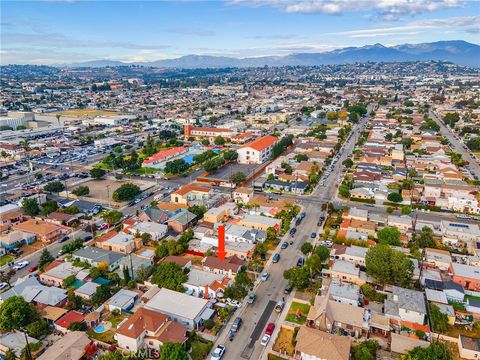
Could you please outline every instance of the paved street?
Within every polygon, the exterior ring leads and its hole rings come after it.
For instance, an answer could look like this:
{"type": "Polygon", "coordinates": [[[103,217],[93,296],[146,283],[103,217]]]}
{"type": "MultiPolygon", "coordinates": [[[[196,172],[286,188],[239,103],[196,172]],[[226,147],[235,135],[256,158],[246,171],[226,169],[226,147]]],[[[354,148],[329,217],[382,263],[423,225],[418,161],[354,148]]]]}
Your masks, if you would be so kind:
{"type": "MultiPolygon", "coordinates": [[[[276,302],[286,296],[283,292],[288,283],[283,277],[283,271],[295,266],[298,258],[302,256],[300,249],[303,243],[311,240],[310,236],[313,231],[319,233],[317,223],[319,218],[322,214],[321,204],[333,199],[337,190],[336,185],[341,182],[343,167],[341,163],[350,156],[361,132],[369,119],[364,118],[352,129],[352,136],[343,145],[339,159],[335,164],[329,176],[321,179],[326,181],[323,186],[318,186],[310,196],[303,197],[291,196],[302,206],[306,216],[297,228],[294,244],[284,250],[280,250],[281,241],[275,252],[280,252],[281,256],[279,263],[275,264],[267,263],[265,271],[270,272],[270,277],[267,281],[256,286],[257,299],[255,303],[238,310],[224,330],[214,346],[221,344],[225,344],[227,348],[225,359],[231,360],[240,359],[260,359],[264,356],[265,348],[259,344],[266,326],[270,322],[275,322],[278,328],[279,315],[272,310],[276,302]],[[244,324],[232,342],[228,341],[228,335],[231,324],[237,315],[243,318],[244,324]]],[[[288,239],[288,233],[285,238],[288,239]]]]}
{"type": "Polygon", "coordinates": [[[430,110],[430,117],[436,120],[440,127],[440,131],[441,135],[447,139],[452,145],[452,149],[456,152],[462,154],[463,159],[469,162],[470,169],[476,174],[480,176],[480,161],[466,146],[460,139],[456,137],[450,128],[446,126],[442,119],[432,110],[430,110]]]}

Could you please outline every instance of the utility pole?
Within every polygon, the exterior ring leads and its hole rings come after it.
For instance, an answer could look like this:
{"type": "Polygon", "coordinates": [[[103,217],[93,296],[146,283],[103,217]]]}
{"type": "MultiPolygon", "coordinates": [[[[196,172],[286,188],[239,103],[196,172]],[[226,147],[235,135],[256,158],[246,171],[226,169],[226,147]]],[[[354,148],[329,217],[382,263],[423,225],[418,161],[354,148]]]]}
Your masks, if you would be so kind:
{"type": "Polygon", "coordinates": [[[25,352],[25,356],[26,360],[33,360],[33,359],[29,345],[28,338],[26,331],[26,329],[22,329],[24,328],[21,329],[24,335],[26,343],[25,352]]]}
{"type": "Polygon", "coordinates": [[[111,209],[111,205],[110,192],[110,185],[106,185],[107,193],[107,197],[110,210],[111,209]]]}

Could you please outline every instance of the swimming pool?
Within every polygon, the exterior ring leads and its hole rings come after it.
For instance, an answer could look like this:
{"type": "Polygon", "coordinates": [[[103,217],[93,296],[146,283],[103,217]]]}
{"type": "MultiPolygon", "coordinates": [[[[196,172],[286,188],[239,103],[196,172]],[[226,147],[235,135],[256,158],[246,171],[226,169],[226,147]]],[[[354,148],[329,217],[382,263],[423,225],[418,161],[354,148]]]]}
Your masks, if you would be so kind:
{"type": "Polygon", "coordinates": [[[99,324],[101,325],[96,326],[94,329],[95,332],[99,333],[103,333],[105,330],[105,328],[103,324],[99,324]]]}

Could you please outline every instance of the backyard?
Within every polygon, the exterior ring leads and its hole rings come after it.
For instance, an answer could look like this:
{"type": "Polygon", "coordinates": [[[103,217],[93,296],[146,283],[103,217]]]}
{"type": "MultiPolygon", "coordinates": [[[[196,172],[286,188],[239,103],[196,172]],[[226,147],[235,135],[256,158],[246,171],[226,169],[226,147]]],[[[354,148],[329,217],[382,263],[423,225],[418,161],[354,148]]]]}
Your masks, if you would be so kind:
{"type": "Polygon", "coordinates": [[[294,352],[295,348],[294,343],[296,332],[294,329],[287,328],[285,327],[281,327],[275,342],[272,349],[277,352],[282,354],[286,354],[292,356],[294,352]]]}
{"type": "Polygon", "coordinates": [[[210,351],[213,345],[211,341],[208,341],[204,339],[197,335],[194,336],[188,340],[191,350],[190,355],[192,360],[204,360],[210,351]]]}
{"type": "Polygon", "coordinates": [[[89,337],[97,340],[103,342],[110,344],[114,344],[117,342],[114,338],[114,332],[110,330],[106,331],[102,333],[96,333],[92,328],[88,328],[87,333],[89,337]]]}
{"type": "Polygon", "coordinates": [[[292,302],[285,319],[286,321],[294,323],[301,325],[305,324],[306,320],[306,317],[310,309],[310,305],[296,302],[292,302]]]}

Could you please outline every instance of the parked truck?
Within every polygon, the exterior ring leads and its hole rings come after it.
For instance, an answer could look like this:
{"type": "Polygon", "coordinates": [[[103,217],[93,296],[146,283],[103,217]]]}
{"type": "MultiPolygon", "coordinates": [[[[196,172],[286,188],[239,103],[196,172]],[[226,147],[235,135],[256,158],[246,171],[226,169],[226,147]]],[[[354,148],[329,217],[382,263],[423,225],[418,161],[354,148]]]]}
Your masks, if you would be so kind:
{"type": "Polygon", "coordinates": [[[285,299],[283,296],[282,299],[280,301],[279,300],[275,306],[274,310],[278,313],[280,313],[283,309],[285,305],[285,299]]]}

